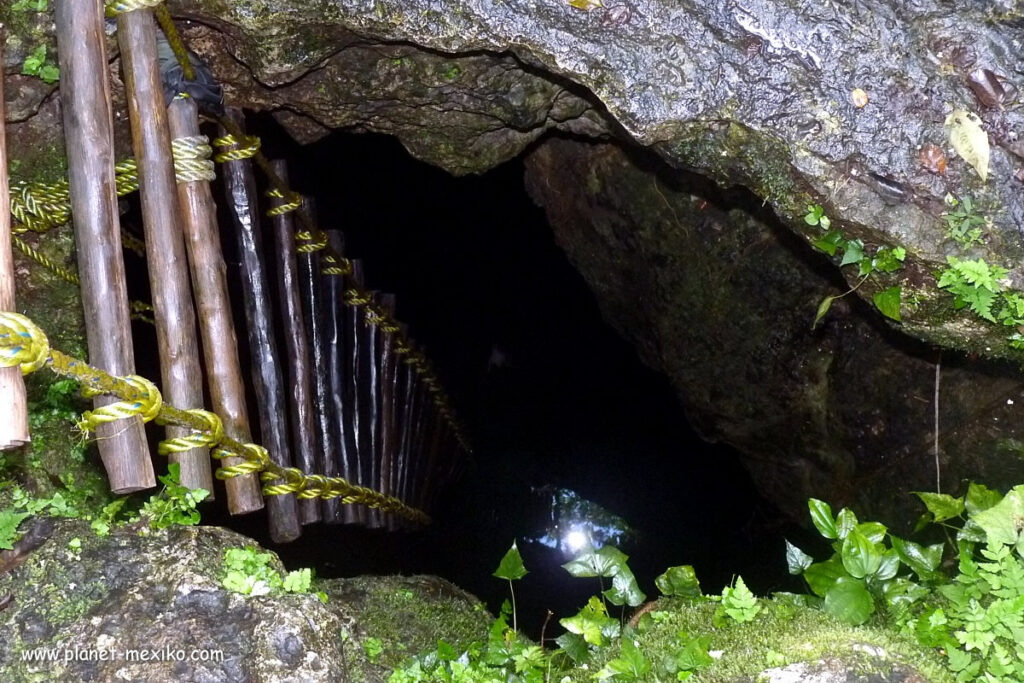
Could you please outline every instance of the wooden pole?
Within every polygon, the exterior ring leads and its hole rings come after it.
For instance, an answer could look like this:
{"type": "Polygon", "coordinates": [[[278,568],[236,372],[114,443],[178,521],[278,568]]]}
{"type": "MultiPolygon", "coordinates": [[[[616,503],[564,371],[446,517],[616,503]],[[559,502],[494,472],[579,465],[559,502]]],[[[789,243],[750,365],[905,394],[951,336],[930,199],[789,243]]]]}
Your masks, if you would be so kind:
{"type": "MultiPolygon", "coordinates": [[[[253,383],[257,400],[261,440],[274,462],[286,467],[291,467],[288,441],[286,401],[291,400],[285,392],[274,333],[271,301],[262,252],[262,240],[256,193],[256,182],[251,162],[247,159],[225,162],[222,166],[225,190],[230,207],[241,265],[242,290],[246,317],[253,383]]],[[[296,499],[293,494],[268,497],[267,503],[271,537],[276,542],[285,542],[296,539],[301,533],[296,499]]],[[[244,119],[240,110],[227,107],[226,116],[239,128],[244,129],[244,119]]]]}
{"type": "MultiPolygon", "coordinates": [[[[15,294],[15,277],[13,257],[11,249],[11,222],[8,169],[6,144],[3,74],[0,69],[0,310],[11,312],[16,311],[15,294]]],[[[16,366],[0,369],[0,446],[2,450],[21,446],[30,440],[28,422],[26,389],[20,369],[16,366]]],[[[4,27],[0,23],[0,66],[3,63],[4,27]]]]}
{"type": "MultiPolygon", "coordinates": [[[[319,449],[319,457],[316,462],[317,472],[329,476],[336,476],[340,473],[336,437],[337,428],[333,416],[333,403],[329,379],[327,346],[328,342],[325,326],[325,305],[323,284],[321,280],[319,255],[315,252],[302,252],[298,259],[304,317],[306,326],[305,334],[312,352],[314,401],[319,449]]],[[[344,522],[343,504],[336,498],[322,501],[322,516],[325,523],[334,524],[344,522]]],[[[306,199],[309,215],[315,218],[315,205],[306,199]]]]}
{"type": "MultiPolygon", "coordinates": [[[[167,115],[157,61],[156,36],[152,10],[141,9],[118,14],[117,34],[125,80],[134,154],[137,162],[147,261],[161,369],[162,389],[165,400],[182,409],[203,408],[202,380],[184,239],[180,225],[181,221],[167,115]]],[[[185,487],[213,492],[213,485],[208,448],[195,448],[187,451],[170,453],[169,460],[180,464],[180,481],[185,487]]],[[[173,438],[189,435],[188,428],[169,426],[166,433],[173,438]]]]}
{"type": "MultiPolygon", "coordinates": [[[[199,314],[199,325],[212,410],[220,417],[227,435],[243,443],[250,443],[252,439],[245,398],[245,388],[238,355],[237,339],[230,304],[225,266],[216,218],[216,210],[209,183],[204,180],[178,184],[177,189],[190,265],[191,278],[199,314]]],[[[264,507],[257,476],[250,474],[225,480],[229,512],[234,515],[252,512],[264,507]]],[[[193,99],[175,99],[168,108],[171,134],[175,138],[200,136],[197,107],[193,99]]],[[[223,460],[225,467],[244,462],[241,457],[230,457],[223,460]]]]}
{"type": "MultiPolygon", "coordinates": [[[[367,402],[369,409],[371,426],[370,488],[381,490],[381,464],[383,459],[382,420],[383,348],[382,349],[383,334],[378,325],[367,323],[369,362],[370,380],[368,386],[367,402]]],[[[379,509],[370,509],[369,513],[368,526],[372,528],[378,528],[384,525],[383,517],[379,509]]],[[[369,295],[374,304],[379,303],[379,292],[373,292],[369,295]]]]}
{"type": "MultiPolygon", "coordinates": [[[[343,420],[350,427],[351,463],[350,469],[353,482],[360,485],[367,485],[368,475],[364,470],[365,436],[369,424],[362,419],[361,399],[360,394],[364,381],[363,376],[362,349],[365,342],[363,338],[364,318],[362,307],[353,305],[344,305],[343,310],[343,322],[347,360],[343,372],[345,378],[347,403],[346,410],[343,420]]],[[[357,523],[364,524],[368,521],[368,509],[363,506],[353,506],[357,523]]],[[[358,260],[351,260],[352,271],[345,286],[358,276],[361,282],[362,265],[358,260]]]]}
{"type": "MultiPolygon", "coordinates": [[[[69,170],[69,182],[90,363],[114,375],[130,375],[135,373],[124,265],[122,258],[115,186],[112,114],[103,29],[103,10],[101,0],[56,0],[55,13],[61,76],[60,87],[69,170]]],[[[155,486],[156,481],[141,418],[135,416],[99,426],[96,431],[99,450],[113,493],[122,494],[155,486]]],[[[117,401],[112,397],[98,397],[93,403],[98,407],[117,401]]]]}
{"type": "MultiPolygon", "coordinates": [[[[284,324],[285,349],[287,358],[286,369],[287,385],[291,391],[290,409],[292,438],[296,466],[308,474],[319,473],[316,467],[317,439],[317,426],[312,377],[311,352],[306,337],[306,324],[299,291],[299,273],[292,211],[274,216],[271,220],[277,256],[277,278],[279,300],[284,324]]],[[[310,524],[321,520],[319,499],[305,499],[298,502],[302,524],[310,524]]],[[[287,164],[282,160],[271,161],[274,171],[282,178],[287,177],[287,164]]]]}
{"type": "MultiPolygon", "coordinates": [[[[399,357],[398,370],[400,387],[399,394],[401,401],[399,407],[397,449],[397,462],[393,473],[394,479],[393,489],[400,500],[407,503],[408,499],[407,485],[409,478],[409,446],[415,414],[415,403],[417,392],[417,379],[414,371],[410,365],[405,362],[406,354],[399,357]]],[[[407,326],[403,324],[399,328],[403,338],[408,340],[407,326]]],[[[408,526],[408,522],[402,521],[403,526],[408,526]]]]}
{"type": "MultiPolygon", "coordinates": [[[[413,367],[406,362],[407,355],[402,355],[400,360],[401,390],[402,399],[400,425],[398,432],[398,466],[396,487],[398,499],[403,503],[408,503],[411,499],[410,490],[413,474],[412,449],[413,437],[416,427],[416,421],[419,410],[419,380],[413,367]]],[[[415,346],[410,338],[407,326],[401,325],[401,334],[410,346],[415,346]]]]}
{"type": "MultiPolygon", "coordinates": [[[[376,381],[376,328],[365,321],[365,308],[361,306],[352,306],[355,313],[355,342],[352,355],[353,361],[352,377],[354,382],[355,419],[360,467],[360,486],[375,487],[375,464],[377,420],[377,409],[374,400],[374,385],[376,381]]],[[[363,268],[361,261],[353,260],[350,281],[353,288],[364,292],[363,268]]],[[[363,518],[368,526],[375,527],[380,523],[375,510],[366,507],[363,518]]]]}
{"type": "MultiPolygon", "coordinates": [[[[337,444],[340,474],[351,483],[355,482],[358,469],[356,461],[357,453],[351,417],[352,409],[352,397],[347,379],[349,372],[349,354],[346,311],[344,300],[345,277],[340,275],[324,275],[326,324],[329,391],[333,401],[332,419],[337,428],[337,444]]],[[[339,230],[327,230],[328,245],[338,255],[344,254],[344,236],[339,230]]],[[[343,522],[350,524],[359,522],[358,507],[353,505],[343,505],[343,522]]]]}
{"type": "MultiPolygon", "coordinates": [[[[392,478],[396,458],[397,444],[397,428],[396,419],[398,386],[397,357],[394,353],[394,333],[381,331],[381,403],[380,478],[380,491],[387,495],[393,495],[392,478]]],[[[395,308],[395,296],[391,294],[384,294],[379,297],[379,305],[383,313],[389,317],[393,316],[395,308]]],[[[397,521],[393,515],[384,515],[384,521],[389,530],[397,530],[397,521]]]]}

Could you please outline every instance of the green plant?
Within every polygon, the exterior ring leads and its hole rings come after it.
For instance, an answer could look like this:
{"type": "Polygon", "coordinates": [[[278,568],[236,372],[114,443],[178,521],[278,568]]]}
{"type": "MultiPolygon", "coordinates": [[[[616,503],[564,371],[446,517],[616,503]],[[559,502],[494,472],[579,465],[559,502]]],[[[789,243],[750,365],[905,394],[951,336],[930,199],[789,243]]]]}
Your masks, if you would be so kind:
{"type": "MultiPolygon", "coordinates": [[[[846,238],[838,229],[829,229],[831,222],[818,205],[810,205],[805,220],[809,225],[818,225],[828,232],[813,242],[814,246],[831,256],[842,255],[839,266],[857,265],[860,279],[857,283],[844,293],[825,297],[819,304],[812,328],[817,326],[835,301],[855,292],[875,273],[891,273],[901,268],[906,256],[906,250],[902,247],[879,246],[872,255],[867,254],[862,240],[846,238]]],[[[898,285],[894,285],[874,293],[872,299],[874,304],[883,315],[897,322],[901,321],[902,288],[898,285]]]]}
{"type": "Polygon", "coordinates": [[[914,635],[923,646],[939,648],[956,680],[965,682],[1012,683],[1024,678],[1024,486],[1017,486],[1005,496],[973,482],[963,497],[927,492],[916,493],[929,511],[924,523],[935,523],[956,534],[957,572],[951,578],[941,571],[944,544],[922,545],[889,534],[884,526],[876,522],[859,523],[852,511],[844,508],[834,518],[826,502],[809,500],[812,521],[819,532],[833,543],[834,554],[828,561],[818,563],[791,544],[787,544],[787,559],[791,573],[802,574],[816,597],[807,600],[846,622],[861,624],[874,614],[878,603],[887,608],[876,617],[890,627],[914,635]]]}
{"type": "Polygon", "coordinates": [[[974,244],[983,242],[981,226],[989,224],[988,219],[974,212],[973,203],[970,197],[957,198],[951,195],[946,195],[946,201],[947,205],[957,210],[944,212],[941,217],[947,222],[947,236],[955,240],[961,247],[966,248],[974,244]]]}
{"type": "Polygon", "coordinates": [[[384,648],[383,643],[379,638],[369,637],[363,644],[364,651],[371,662],[375,662],[383,652],[384,648]]]}
{"type": "Polygon", "coordinates": [[[805,222],[809,225],[814,226],[818,226],[827,231],[831,225],[831,220],[825,213],[823,207],[819,205],[814,204],[807,207],[808,211],[804,218],[805,222]]]}
{"type": "Polygon", "coordinates": [[[43,12],[48,10],[48,0],[18,0],[13,4],[11,6],[10,10],[17,12],[43,12]]]}
{"type": "Polygon", "coordinates": [[[749,591],[741,576],[737,578],[734,586],[728,586],[724,588],[721,597],[721,602],[715,616],[716,627],[724,624],[725,616],[738,623],[744,623],[752,621],[762,608],[757,604],[757,598],[749,591]]]}
{"type": "Polygon", "coordinates": [[[1008,269],[986,263],[984,259],[962,260],[952,256],[947,256],[949,267],[938,275],[938,286],[954,295],[954,308],[958,310],[967,308],[981,318],[989,322],[1003,325],[1014,330],[1008,336],[1008,342],[1014,349],[1024,349],[1024,296],[1019,292],[1007,289],[1008,269]]]}
{"type": "MultiPolygon", "coordinates": [[[[225,551],[224,564],[225,571],[221,584],[225,589],[245,595],[259,596],[274,593],[302,593],[309,592],[312,580],[312,571],[306,568],[290,572],[283,577],[272,566],[274,556],[270,553],[257,551],[253,545],[244,548],[232,548],[225,551]]],[[[326,595],[322,593],[316,594],[322,601],[326,601],[326,595]]]]}
{"type": "Polygon", "coordinates": [[[528,573],[525,567],[520,553],[514,540],[510,548],[503,557],[499,564],[499,567],[493,572],[493,576],[508,580],[509,584],[512,601],[513,630],[517,630],[515,603],[515,598],[513,586],[513,581],[521,579],[528,573]]]}
{"type": "Polygon", "coordinates": [[[168,467],[168,474],[158,477],[159,481],[164,484],[164,488],[148,500],[142,507],[141,516],[152,529],[161,529],[176,525],[197,525],[200,520],[200,514],[197,508],[198,504],[210,494],[204,489],[190,489],[180,484],[180,464],[170,463],[168,467]]]}
{"type": "Polygon", "coordinates": [[[630,638],[623,638],[620,656],[609,661],[596,675],[598,681],[614,680],[627,681],[643,681],[652,668],[651,663],[640,650],[637,643],[630,638]]]}
{"type": "Polygon", "coordinates": [[[51,61],[47,60],[47,51],[45,45],[40,45],[27,57],[22,67],[22,74],[26,75],[37,76],[48,84],[56,83],[59,79],[59,67],[51,61]]]}
{"type": "Polygon", "coordinates": [[[24,513],[9,509],[4,509],[0,511],[0,550],[11,550],[15,541],[19,538],[18,528],[23,520],[31,515],[28,513],[24,513]]]}
{"type": "Polygon", "coordinates": [[[810,604],[820,604],[826,612],[848,623],[863,624],[874,614],[879,601],[894,610],[903,604],[905,596],[913,593],[906,579],[896,580],[901,558],[900,548],[918,558],[929,560],[918,566],[934,572],[939,560],[930,549],[924,549],[909,541],[893,542],[892,548],[886,544],[887,528],[878,522],[859,523],[851,509],[843,508],[834,518],[829,504],[816,499],[810,499],[809,506],[812,522],[822,536],[831,541],[834,552],[828,560],[815,563],[811,557],[787,541],[787,561],[790,573],[803,576],[815,597],[810,604]]]}

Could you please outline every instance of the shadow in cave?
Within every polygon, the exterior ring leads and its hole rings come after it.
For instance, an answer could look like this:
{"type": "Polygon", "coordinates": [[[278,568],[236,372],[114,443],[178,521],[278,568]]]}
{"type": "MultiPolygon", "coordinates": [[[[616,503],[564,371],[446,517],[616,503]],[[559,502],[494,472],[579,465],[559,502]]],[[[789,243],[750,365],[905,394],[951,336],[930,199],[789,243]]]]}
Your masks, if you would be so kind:
{"type": "MultiPolygon", "coordinates": [[[[467,473],[447,488],[428,528],[408,534],[320,524],[305,528],[300,541],[275,547],[260,516],[219,520],[277,549],[289,567],[314,566],[321,576],[350,576],[365,573],[436,573],[486,600],[494,611],[508,595],[508,584],[490,575],[515,538],[531,573],[515,587],[520,624],[536,638],[549,608],[558,616],[570,615],[599,590],[597,580],[573,579],[559,567],[571,557],[535,541],[546,531],[551,489],[569,489],[624,519],[637,533],[622,546],[643,589],[654,598],[654,577],[670,565],[693,564],[706,592],[717,592],[739,572],[758,591],[800,588],[786,573],[782,535],[785,523],[757,493],[733,449],[703,442],[691,429],[669,381],[641,364],[634,350],[603,321],[593,294],[559,248],[542,210],[532,203],[523,187],[523,164],[518,159],[480,176],[457,178],[410,157],[393,137],[336,133],[313,145],[297,146],[266,116],[252,120],[268,155],[290,159],[292,188],[316,199],[321,226],[345,231],[347,256],[365,261],[369,288],[397,294],[397,314],[432,358],[476,451],[467,473]]],[[[802,532],[787,527],[786,534],[804,540],[802,532]]]]}

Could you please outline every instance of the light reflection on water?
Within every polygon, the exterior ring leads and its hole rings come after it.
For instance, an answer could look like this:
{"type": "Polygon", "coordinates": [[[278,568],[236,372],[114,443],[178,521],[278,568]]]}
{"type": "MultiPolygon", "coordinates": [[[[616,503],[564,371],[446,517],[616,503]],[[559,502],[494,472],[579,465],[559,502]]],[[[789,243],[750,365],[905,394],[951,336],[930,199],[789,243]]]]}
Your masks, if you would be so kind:
{"type": "Polygon", "coordinates": [[[619,546],[635,537],[635,532],[625,520],[593,502],[583,498],[573,490],[551,486],[532,487],[533,493],[548,500],[547,526],[535,536],[526,539],[573,556],[586,547],[598,549],[605,545],[619,546]]]}

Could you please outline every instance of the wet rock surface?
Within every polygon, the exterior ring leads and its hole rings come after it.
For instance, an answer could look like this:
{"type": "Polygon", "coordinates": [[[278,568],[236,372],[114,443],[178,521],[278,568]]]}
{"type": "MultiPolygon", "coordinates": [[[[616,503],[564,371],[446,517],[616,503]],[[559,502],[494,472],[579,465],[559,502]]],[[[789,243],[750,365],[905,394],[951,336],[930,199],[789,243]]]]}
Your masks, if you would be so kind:
{"type": "MultiPolygon", "coordinates": [[[[1003,330],[956,322],[937,298],[931,274],[955,248],[940,217],[946,193],[971,196],[991,223],[986,242],[971,253],[1012,268],[1023,254],[1020,232],[1024,223],[1021,183],[1013,177],[1024,161],[1024,119],[1014,83],[1024,78],[1018,61],[1024,20],[1019,4],[1001,3],[955,7],[939,1],[863,2],[855,3],[749,0],[707,4],[652,1],[576,3],[515,0],[500,3],[454,2],[381,2],[178,4],[177,9],[227,35],[214,69],[229,76],[231,95],[258,106],[285,109],[281,119],[308,138],[335,124],[394,133],[419,157],[458,173],[483,170],[519,151],[550,127],[591,135],[604,131],[653,149],[673,167],[695,171],[723,185],[744,185],[773,206],[789,228],[813,240],[821,235],[801,220],[808,203],[821,204],[846,236],[877,244],[905,245],[911,255],[907,270],[881,284],[900,284],[919,305],[903,312],[903,329],[922,338],[1003,355],[1010,353],[1003,330]],[[986,182],[949,148],[946,119],[955,108],[978,113],[992,145],[990,176],[986,182]],[[924,168],[918,155],[926,145],[938,145],[950,158],[942,176],[924,168]],[[999,92],[974,94],[971,73],[988,68],[999,92]],[[299,125],[296,116],[309,117],[316,125],[299,125]]],[[[868,287],[857,293],[868,300],[879,289],[868,287]]],[[[1011,281],[1024,282],[1015,270],[1011,281]]]]}
{"type": "MultiPolygon", "coordinates": [[[[176,527],[145,538],[130,530],[117,530],[105,538],[97,538],[85,522],[55,519],[44,540],[13,567],[0,561],[0,626],[7,636],[0,640],[0,679],[12,682],[54,680],[235,681],[384,681],[391,669],[409,654],[436,647],[438,638],[462,644],[484,632],[489,618],[476,599],[437,577],[367,577],[319,581],[313,588],[327,593],[326,604],[313,594],[242,596],[222,588],[224,551],[253,544],[250,539],[218,527],[176,527]],[[362,645],[371,636],[384,643],[385,653],[371,661],[362,645]],[[25,661],[23,652],[55,651],[56,661],[25,661]]],[[[26,528],[41,521],[27,521],[26,528]]]]}
{"type": "MultiPolygon", "coordinates": [[[[813,496],[853,507],[864,519],[879,516],[893,523],[915,519],[921,510],[913,496],[892,497],[894,481],[902,490],[935,490],[933,415],[937,350],[911,342],[881,325],[863,303],[850,297],[839,300],[816,331],[810,329],[819,300],[845,287],[830,271],[827,259],[790,234],[751,196],[712,193],[708,201],[706,180],[693,176],[681,179],[656,158],[628,155],[614,145],[551,139],[527,156],[527,186],[533,198],[545,208],[557,239],[597,295],[604,317],[638,349],[643,361],[672,378],[693,423],[706,438],[738,446],[760,489],[796,519],[806,519],[806,498],[813,496]]],[[[1024,466],[1014,454],[1021,431],[1019,412],[1024,406],[1024,385],[1011,368],[964,361],[947,352],[940,374],[940,459],[944,486],[955,486],[965,478],[1011,486],[1024,477],[1024,466]]]]}
{"type": "MultiPolygon", "coordinates": [[[[617,142],[631,162],[609,162],[566,148],[579,167],[534,160],[536,196],[545,202],[563,244],[598,293],[608,319],[634,341],[646,361],[671,376],[703,433],[741,446],[764,489],[790,510],[810,491],[848,501],[893,481],[932,482],[930,417],[936,353],[900,334],[984,356],[1020,358],[1007,342],[1012,330],[953,310],[951,295],[936,288],[936,275],[950,254],[1009,267],[1006,286],[1023,287],[1024,225],[1024,113],[1018,91],[1023,83],[1024,7],[1010,0],[956,5],[945,0],[865,0],[855,3],[797,0],[729,0],[719,3],[649,0],[592,2],[447,0],[253,0],[170,2],[191,47],[208,59],[233,103],[272,112],[300,140],[309,142],[335,127],[395,134],[414,155],[456,173],[480,172],[531,149],[551,133],[617,142]],[[820,299],[857,282],[856,268],[837,269],[805,247],[824,233],[802,220],[809,204],[820,204],[846,238],[907,248],[903,269],[872,279],[834,307],[823,331],[811,335],[809,321],[820,299]],[[987,181],[951,149],[946,121],[955,109],[977,113],[992,149],[987,181]],[[942,214],[946,194],[972,198],[984,222],[984,242],[964,248],[951,239],[942,214]],[[765,224],[724,213],[711,229],[699,202],[728,196],[738,186],[766,205],[765,224]],[[635,206],[602,206],[616,185],[629,188],[644,159],[655,159],[665,186],[614,201],[635,206]],[[886,321],[871,305],[873,295],[896,284],[902,289],[902,324],[886,321]],[[692,202],[671,193],[690,173],[706,179],[692,202]],[[604,234],[599,227],[608,211],[621,213],[619,228],[604,234]],[[773,253],[781,249],[799,252],[804,263],[773,253]],[[660,232],[671,212],[670,238],[660,232]],[[673,211],[645,216],[660,205],[673,211]]],[[[948,482],[964,476],[996,483],[1019,477],[1013,403],[1020,388],[1011,369],[946,359],[941,406],[942,459],[948,482]]],[[[7,53],[4,72],[13,76],[37,44],[53,45],[44,14],[23,20],[18,44],[7,53]]],[[[51,88],[19,80],[7,95],[19,118],[45,108],[51,88]]]]}

